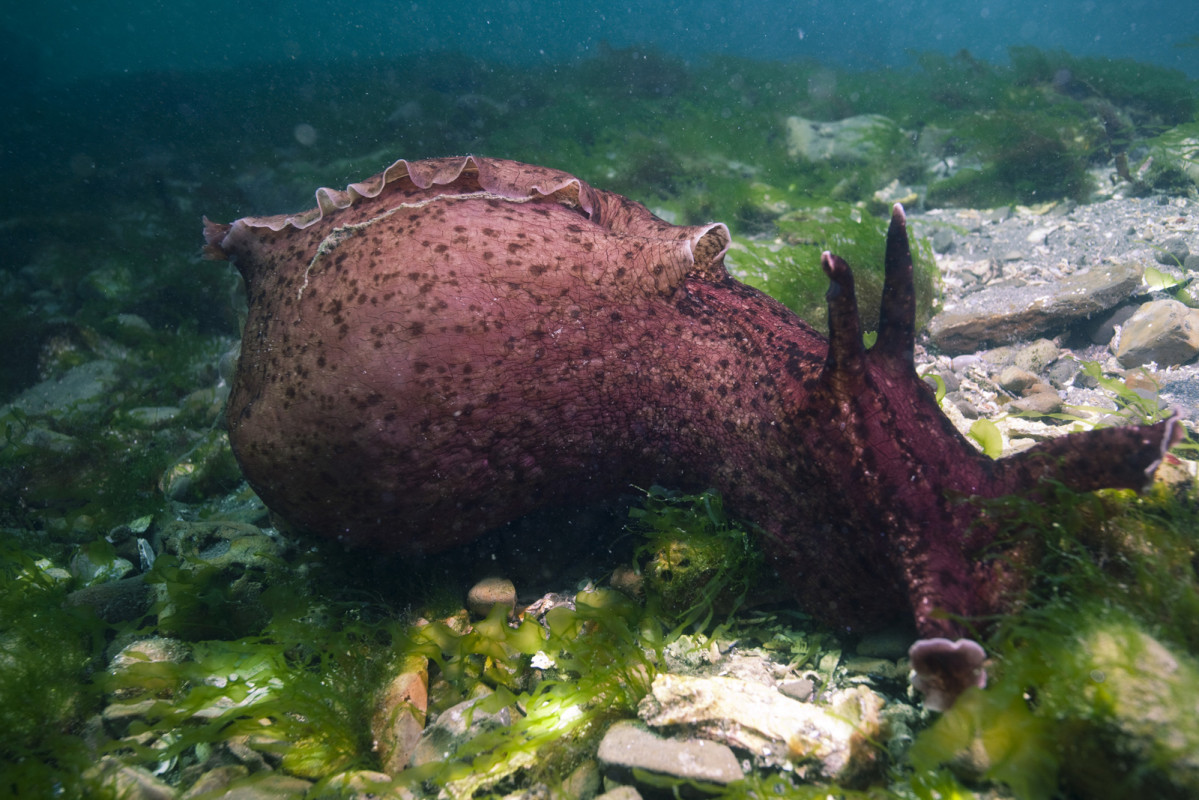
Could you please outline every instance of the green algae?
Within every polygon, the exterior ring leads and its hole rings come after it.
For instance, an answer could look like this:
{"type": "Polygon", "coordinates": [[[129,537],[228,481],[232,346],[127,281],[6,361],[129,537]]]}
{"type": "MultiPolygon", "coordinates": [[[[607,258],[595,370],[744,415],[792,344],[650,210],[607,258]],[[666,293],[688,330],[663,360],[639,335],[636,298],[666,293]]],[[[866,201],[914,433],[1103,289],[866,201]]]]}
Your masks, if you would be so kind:
{"type": "Polygon", "coordinates": [[[928,200],[933,205],[994,208],[1012,202],[1033,203],[1056,199],[1084,200],[1092,189],[1087,171],[1092,148],[1079,143],[1086,140],[1086,125],[1066,124],[1047,115],[1024,111],[996,111],[961,121],[957,127],[958,134],[981,160],[982,166],[977,169],[965,169],[930,186],[928,200]]]}
{"type": "Polygon", "coordinates": [[[65,604],[67,583],[65,570],[53,571],[48,560],[32,556],[26,546],[0,533],[0,731],[0,794],[16,797],[52,797],[79,784],[80,777],[93,760],[87,740],[87,718],[99,708],[100,696],[88,678],[100,662],[106,629],[84,609],[65,604]]]}
{"type": "MultiPolygon", "coordinates": [[[[722,593],[701,586],[696,605],[665,616],[669,603],[651,580],[645,605],[603,588],[582,591],[574,608],[556,607],[541,624],[529,619],[513,628],[500,611],[467,627],[448,622],[412,623],[381,605],[336,599],[334,573],[313,585],[309,571],[281,561],[263,601],[267,622],[245,628],[199,628],[162,618],[146,630],[169,630],[193,643],[191,657],[178,664],[148,664],[100,683],[105,692],[168,685],[175,696],[162,699],[104,748],[122,761],[176,774],[224,742],[247,736],[263,757],[289,774],[319,779],[376,765],[368,735],[374,695],[405,657],[427,656],[443,688],[436,693],[436,708],[444,708],[488,690],[487,710],[509,705],[523,709],[509,728],[484,733],[445,760],[396,775],[397,786],[453,786],[460,797],[559,781],[591,754],[606,721],[632,715],[683,625],[750,646],[755,642],[798,665],[822,663],[837,641],[820,633],[801,636],[759,615],[727,617],[715,607],[722,593]],[[530,681],[533,658],[540,655],[540,673],[530,681]]],[[[1159,490],[1143,499],[1123,491],[1076,496],[1063,491],[1039,502],[1008,500],[997,506],[1014,535],[1046,539],[1046,554],[1033,573],[1030,608],[1000,625],[988,648],[996,655],[991,687],[968,697],[920,740],[910,762],[899,762],[889,790],[899,797],[972,796],[937,766],[980,736],[990,760],[979,777],[1010,785],[1019,797],[1045,797],[1066,765],[1088,754],[1095,721],[1111,716],[1092,673],[1120,669],[1111,653],[1126,653],[1137,664],[1135,647],[1108,647],[1104,662],[1079,656],[1092,629],[1136,639],[1147,630],[1186,661],[1199,646],[1199,604],[1193,562],[1198,515],[1191,498],[1159,490]]],[[[721,581],[741,592],[760,568],[744,530],[726,518],[714,494],[679,495],[653,489],[633,518],[638,527],[651,532],[647,553],[680,531],[711,538],[731,558],[721,581]]],[[[238,601],[221,593],[220,584],[161,555],[154,571],[169,597],[199,597],[196,618],[229,619],[238,601]]],[[[68,740],[86,709],[96,707],[96,688],[74,661],[53,674],[55,691],[86,700],[64,708],[68,740]]],[[[728,797],[771,795],[801,798],[842,788],[796,784],[789,777],[757,772],[725,792],[728,797]]],[[[1136,775],[1174,751],[1152,750],[1128,762],[1136,775]]],[[[1193,687],[1176,683],[1168,690],[1182,696],[1193,687]]],[[[26,755],[61,781],[54,766],[26,755]]],[[[24,657],[40,665],[37,643],[24,657]]],[[[880,789],[845,796],[885,797],[880,789]]],[[[709,572],[692,575],[702,585],[709,572]]]]}
{"type": "Polygon", "coordinates": [[[646,589],[656,602],[658,612],[684,629],[697,623],[704,628],[715,611],[730,613],[745,600],[747,594],[759,579],[763,565],[761,553],[751,541],[749,528],[727,518],[720,496],[713,491],[691,496],[653,486],[647,493],[642,505],[631,509],[632,529],[645,538],[635,557],[645,579],[646,589]]]}
{"type": "Polygon", "coordinates": [[[1145,497],[1121,490],[1079,494],[1051,485],[1043,502],[1011,497],[993,503],[991,513],[1003,519],[1005,531],[1044,553],[1028,574],[1031,584],[1028,605],[1022,612],[1000,621],[988,647],[995,657],[987,691],[970,691],[917,740],[910,757],[916,769],[935,769],[939,763],[969,761],[975,776],[1007,784],[1018,796],[1041,800],[1053,796],[1060,781],[1096,797],[1118,797],[1146,793],[1156,796],[1190,796],[1199,780],[1199,766],[1187,761],[1199,737],[1193,716],[1181,711],[1199,691],[1195,654],[1199,649],[1199,587],[1194,560],[1199,512],[1194,486],[1182,496],[1159,485],[1145,497]]]}
{"type": "MultiPolygon", "coordinates": [[[[827,332],[827,303],[824,297],[829,282],[820,265],[821,253],[828,250],[844,258],[854,270],[855,291],[864,330],[871,331],[877,327],[884,277],[884,245],[888,223],[886,219],[871,216],[858,207],[843,203],[798,209],[780,216],[775,222],[780,241],[772,243],[758,242],[737,237],[726,258],[731,274],[781,301],[817,330],[827,332]]],[[[919,236],[911,236],[916,296],[917,327],[923,327],[931,317],[939,292],[940,279],[929,239],[919,236]]]]}

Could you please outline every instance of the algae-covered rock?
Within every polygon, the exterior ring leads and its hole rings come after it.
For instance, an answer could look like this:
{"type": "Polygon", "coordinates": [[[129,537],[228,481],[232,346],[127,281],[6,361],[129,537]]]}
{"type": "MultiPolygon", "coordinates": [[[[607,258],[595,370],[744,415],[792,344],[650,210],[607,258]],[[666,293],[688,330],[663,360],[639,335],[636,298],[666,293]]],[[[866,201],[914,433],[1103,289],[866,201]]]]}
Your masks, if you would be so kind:
{"type": "Polygon", "coordinates": [[[892,156],[895,149],[904,142],[903,133],[893,121],[882,115],[868,114],[846,118],[835,122],[816,121],[794,116],[786,119],[788,154],[793,158],[801,158],[811,161],[864,162],[892,156]]]}
{"type": "Polygon", "coordinates": [[[1199,798],[1199,667],[1131,624],[1116,624],[1096,628],[1080,642],[1086,665],[1090,667],[1089,680],[1083,694],[1093,707],[1093,717],[1072,723],[1062,770],[1068,783],[1080,789],[1082,795],[1100,800],[1132,797],[1199,798]]]}
{"type": "Polygon", "coordinates": [[[1049,800],[1062,784],[1070,795],[1095,800],[1122,800],[1129,797],[1192,798],[1199,796],[1199,667],[1175,653],[1127,619],[1090,619],[1080,614],[1078,637],[1059,637],[1056,642],[1019,654],[996,686],[985,691],[969,690],[929,729],[920,735],[911,751],[912,764],[922,770],[944,762],[965,778],[1006,783],[1020,799],[1049,800]]]}

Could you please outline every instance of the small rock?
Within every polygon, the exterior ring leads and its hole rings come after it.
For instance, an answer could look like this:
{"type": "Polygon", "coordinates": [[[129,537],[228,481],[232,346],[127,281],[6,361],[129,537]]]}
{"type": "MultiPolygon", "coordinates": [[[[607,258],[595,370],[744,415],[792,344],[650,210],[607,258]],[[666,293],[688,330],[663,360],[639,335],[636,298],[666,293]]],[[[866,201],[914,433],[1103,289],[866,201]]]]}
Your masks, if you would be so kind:
{"type": "Polygon", "coordinates": [[[957,356],[951,359],[951,363],[952,369],[956,372],[961,372],[973,365],[983,363],[982,359],[979,355],[971,353],[971,354],[957,356]]]}
{"type": "MultiPolygon", "coordinates": [[[[602,784],[602,779],[598,762],[588,759],[574,769],[560,786],[559,791],[553,795],[553,800],[589,800],[597,795],[602,784]]],[[[635,789],[627,787],[635,793],[635,789]]]]}
{"type": "Polygon", "coordinates": [[[145,582],[143,575],[137,575],[112,582],[96,584],[74,591],[67,595],[66,604],[74,606],[86,606],[92,609],[100,619],[112,624],[134,620],[149,611],[153,598],[150,585],[145,582]]]}
{"type": "Polygon", "coordinates": [[[1014,364],[1015,357],[1017,352],[1016,348],[1007,345],[992,348],[978,355],[984,363],[993,366],[1009,366],[1014,364]]]}
{"type": "Polygon", "coordinates": [[[105,755],[83,775],[90,787],[106,796],[118,797],[127,800],[173,800],[176,796],[176,792],[171,786],[144,769],[123,764],[114,757],[105,755]]]}
{"type": "Polygon", "coordinates": [[[485,731],[508,727],[511,723],[511,713],[507,707],[495,712],[488,712],[478,707],[484,696],[465,700],[445,710],[422,733],[411,759],[411,767],[452,758],[457,749],[476,735],[485,731]]]}
{"type": "Polygon", "coordinates": [[[1061,413],[1064,407],[1063,402],[1055,390],[1049,387],[1049,391],[1034,392],[1011,402],[1008,407],[1015,411],[1030,413],[1042,416],[1061,413]]]}
{"type": "Polygon", "coordinates": [[[356,770],[339,774],[320,782],[316,790],[304,796],[304,800],[414,800],[416,794],[408,787],[395,785],[391,775],[371,770],[356,770]]]}
{"type": "Polygon", "coordinates": [[[1162,389],[1161,381],[1147,369],[1140,369],[1130,369],[1125,375],[1125,385],[1130,389],[1148,397],[1156,396],[1162,389]]]}
{"type": "Polygon", "coordinates": [[[1009,366],[1002,371],[997,380],[998,385],[1013,395],[1023,395],[1027,389],[1040,381],[1038,376],[1026,370],[1016,366],[1009,366]]]}
{"type": "Polygon", "coordinates": [[[1182,266],[1185,262],[1190,253],[1188,244],[1182,236],[1173,236],[1164,240],[1155,249],[1155,258],[1158,263],[1169,266],[1182,266]]]}
{"type": "Polygon", "coordinates": [[[478,582],[468,591],[467,606],[472,616],[479,617],[485,617],[489,615],[494,607],[498,605],[507,606],[509,616],[514,611],[517,599],[516,589],[512,581],[501,577],[488,577],[478,582]]]}
{"type": "Polygon", "coordinates": [[[409,655],[402,664],[400,673],[380,692],[371,722],[375,750],[379,755],[380,764],[385,772],[394,775],[405,769],[412,760],[425,725],[428,702],[428,658],[418,655],[409,655]]]}
{"type": "Polygon", "coordinates": [[[212,797],[223,797],[222,792],[235,782],[248,776],[250,771],[246,766],[239,764],[233,764],[216,767],[205,772],[194,782],[182,796],[180,800],[193,800],[193,798],[212,797]]]}
{"type": "Polygon", "coordinates": [[[1015,356],[1014,365],[1036,374],[1041,374],[1060,357],[1060,350],[1053,342],[1047,339],[1039,339],[1018,351],[1015,356]]]}
{"type": "Polygon", "coordinates": [[[631,782],[634,770],[709,784],[726,785],[744,777],[739,761],[729,746],[710,741],[667,739],[650,732],[636,722],[626,720],[617,722],[609,728],[599,746],[597,757],[606,775],[621,782],[631,782]]]}
{"type": "Polygon", "coordinates": [[[70,564],[70,572],[85,585],[90,585],[111,582],[126,577],[135,569],[130,561],[112,553],[111,548],[107,553],[95,552],[88,548],[81,548],[72,558],[70,564]]]}
{"type": "Polygon", "coordinates": [[[177,640],[165,637],[152,637],[130,643],[118,652],[109,665],[106,686],[114,699],[125,701],[146,696],[157,698],[171,698],[183,682],[182,671],[162,668],[166,665],[182,663],[189,655],[189,648],[177,640]]]}
{"type": "Polygon", "coordinates": [[[1191,309],[1177,300],[1163,299],[1142,305],[1123,327],[1115,357],[1123,367],[1132,367],[1154,362],[1161,366],[1176,366],[1191,360],[1199,353],[1199,310],[1191,309]]]}
{"type": "Polygon", "coordinates": [[[778,690],[784,695],[795,700],[802,702],[806,702],[811,699],[816,689],[816,685],[815,681],[807,677],[787,681],[779,685],[778,690]]]}

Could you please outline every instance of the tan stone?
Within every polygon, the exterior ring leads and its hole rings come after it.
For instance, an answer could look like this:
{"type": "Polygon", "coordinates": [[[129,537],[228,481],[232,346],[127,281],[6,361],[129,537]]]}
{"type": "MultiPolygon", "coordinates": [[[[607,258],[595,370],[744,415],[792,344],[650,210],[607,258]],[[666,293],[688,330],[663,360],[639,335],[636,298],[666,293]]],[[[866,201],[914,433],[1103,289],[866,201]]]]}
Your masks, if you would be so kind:
{"type": "Polygon", "coordinates": [[[487,617],[495,606],[500,605],[507,606],[510,614],[514,610],[517,598],[516,590],[512,581],[501,577],[488,577],[478,582],[468,591],[467,606],[472,616],[479,617],[487,617]]]}
{"type": "Polygon", "coordinates": [[[1199,310],[1191,309],[1179,301],[1171,299],[1161,299],[1142,305],[1123,326],[1116,354],[1117,359],[1122,366],[1132,367],[1154,362],[1161,366],[1173,366],[1185,363],[1199,354],[1199,310]]]}
{"type": "Polygon", "coordinates": [[[409,765],[425,726],[428,702],[428,658],[413,654],[404,660],[399,674],[389,682],[379,695],[371,722],[374,745],[384,772],[395,776],[409,765]]]}

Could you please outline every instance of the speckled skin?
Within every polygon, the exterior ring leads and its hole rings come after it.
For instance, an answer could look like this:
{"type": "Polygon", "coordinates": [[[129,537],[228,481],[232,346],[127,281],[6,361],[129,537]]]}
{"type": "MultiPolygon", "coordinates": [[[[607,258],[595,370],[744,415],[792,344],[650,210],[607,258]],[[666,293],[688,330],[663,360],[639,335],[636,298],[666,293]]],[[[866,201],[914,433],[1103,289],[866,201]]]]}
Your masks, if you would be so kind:
{"type": "Polygon", "coordinates": [[[884,295],[877,345],[864,350],[850,267],[827,253],[830,341],[778,302],[730,278],[722,264],[730,236],[723,224],[676,228],[639,205],[557,171],[506,161],[467,157],[403,163],[343,192],[320,190],[318,208],[303,214],[205,224],[210,257],[232,259],[246,280],[250,310],[227,416],[231,441],[247,478],[269,507],[292,523],[350,543],[385,550],[430,551],[451,547],[543,505],[587,500],[637,485],[719,489],[731,511],[759,524],[767,552],[805,610],[845,626],[869,626],[912,614],[923,636],[962,635],[961,620],[1007,609],[1012,581],[997,559],[981,558],[993,540],[985,524],[966,535],[979,509],[956,498],[1033,492],[1043,476],[1077,488],[1140,487],[1177,434],[1175,423],[1075,434],[996,462],[981,454],[955,430],[913,368],[914,298],[905,223],[897,206],[888,238],[884,295]]]}

